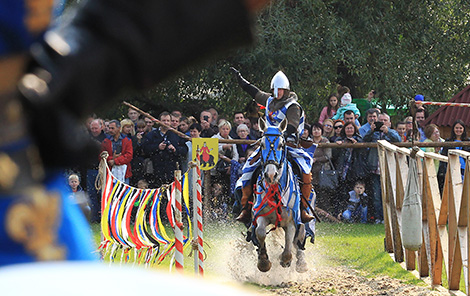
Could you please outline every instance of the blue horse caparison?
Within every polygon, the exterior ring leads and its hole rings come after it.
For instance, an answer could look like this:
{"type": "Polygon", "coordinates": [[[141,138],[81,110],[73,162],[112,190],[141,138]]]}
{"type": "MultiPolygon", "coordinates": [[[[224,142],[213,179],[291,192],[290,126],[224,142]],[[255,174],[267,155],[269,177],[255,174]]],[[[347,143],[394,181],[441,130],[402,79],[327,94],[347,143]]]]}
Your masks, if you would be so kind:
{"type": "Polygon", "coordinates": [[[255,187],[255,200],[253,208],[253,222],[252,226],[254,237],[253,243],[258,246],[258,270],[265,272],[271,269],[271,264],[267,253],[265,241],[267,233],[266,229],[268,225],[274,225],[274,229],[278,226],[283,228],[285,233],[285,243],[284,250],[281,256],[280,264],[284,267],[290,266],[292,259],[292,251],[295,246],[297,255],[296,270],[299,272],[304,272],[308,269],[303,249],[299,247],[305,239],[305,225],[300,222],[299,208],[300,202],[300,192],[299,187],[291,166],[286,157],[286,148],[284,139],[282,135],[287,125],[287,121],[283,121],[279,126],[266,126],[265,122],[261,120],[260,126],[264,131],[260,149],[261,157],[262,172],[257,181],[255,187]]]}

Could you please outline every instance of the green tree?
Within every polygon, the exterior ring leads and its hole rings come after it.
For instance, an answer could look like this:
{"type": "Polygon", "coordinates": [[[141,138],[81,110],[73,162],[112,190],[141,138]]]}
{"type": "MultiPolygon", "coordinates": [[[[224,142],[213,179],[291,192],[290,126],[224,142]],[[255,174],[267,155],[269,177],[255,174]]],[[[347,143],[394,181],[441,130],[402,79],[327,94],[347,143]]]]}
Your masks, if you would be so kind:
{"type": "Polygon", "coordinates": [[[297,94],[310,122],[317,119],[328,95],[336,90],[337,83],[350,87],[353,97],[364,97],[370,89],[376,89],[382,104],[390,104],[406,109],[407,101],[420,92],[428,100],[445,101],[465,86],[469,76],[470,36],[468,12],[470,5],[468,1],[410,0],[385,1],[381,0],[357,1],[321,0],[276,0],[257,17],[257,43],[252,47],[233,51],[229,57],[209,61],[204,64],[190,67],[180,76],[172,78],[141,95],[129,95],[130,101],[156,112],[178,109],[189,115],[196,115],[205,108],[212,106],[229,115],[236,110],[242,110],[251,99],[238,86],[228,67],[236,66],[246,78],[263,90],[269,90],[271,77],[279,70],[283,70],[290,79],[291,87],[297,94]]]}

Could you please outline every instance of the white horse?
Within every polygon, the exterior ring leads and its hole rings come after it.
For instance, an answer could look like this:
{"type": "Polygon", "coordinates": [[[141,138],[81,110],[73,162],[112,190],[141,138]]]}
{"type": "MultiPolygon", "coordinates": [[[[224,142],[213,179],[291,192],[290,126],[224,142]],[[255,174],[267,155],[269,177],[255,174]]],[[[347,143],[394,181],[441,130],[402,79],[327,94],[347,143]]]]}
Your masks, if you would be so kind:
{"type": "Polygon", "coordinates": [[[260,128],[264,131],[264,135],[260,142],[261,164],[261,172],[257,179],[255,187],[255,201],[253,207],[252,235],[253,242],[258,248],[258,269],[263,272],[269,271],[272,265],[268,257],[265,241],[267,234],[267,227],[273,224],[273,229],[279,226],[282,227],[285,233],[285,246],[280,258],[280,263],[282,267],[290,267],[293,258],[292,251],[296,249],[296,272],[306,272],[308,269],[305,259],[304,249],[305,239],[305,225],[300,222],[300,191],[296,176],[294,175],[291,164],[287,159],[287,152],[284,139],[282,135],[287,126],[287,120],[283,120],[278,127],[271,126],[267,126],[264,120],[260,119],[260,128]]]}

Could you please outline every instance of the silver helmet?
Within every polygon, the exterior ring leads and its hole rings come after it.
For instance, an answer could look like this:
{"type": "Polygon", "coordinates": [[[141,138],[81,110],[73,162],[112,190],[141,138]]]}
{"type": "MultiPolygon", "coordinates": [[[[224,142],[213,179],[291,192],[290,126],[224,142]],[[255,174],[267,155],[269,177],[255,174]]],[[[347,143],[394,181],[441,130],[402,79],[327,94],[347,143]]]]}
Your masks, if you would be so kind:
{"type": "Polygon", "coordinates": [[[278,89],[285,89],[290,90],[290,86],[289,81],[287,77],[282,71],[278,71],[273,77],[271,83],[271,88],[274,92],[274,95],[277,99],[278,95],[278,89]]]}

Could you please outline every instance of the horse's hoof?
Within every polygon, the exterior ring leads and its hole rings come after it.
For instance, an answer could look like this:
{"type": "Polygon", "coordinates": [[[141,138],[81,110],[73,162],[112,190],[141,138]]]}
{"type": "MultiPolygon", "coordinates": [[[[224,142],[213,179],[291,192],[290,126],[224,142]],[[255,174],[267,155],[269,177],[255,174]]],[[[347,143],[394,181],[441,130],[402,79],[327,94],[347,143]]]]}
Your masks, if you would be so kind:
{"type": "Polygon", "coordinates": [[[285,268],[289,267],[291,266],[292,258],[292,253],[288,252],[290,253],[283,253],[281,256],[280,265],[285,268]]]}
{"type": "Polygon", "coordinates": [[[266,272],[270,270],[272,265],[270,261],[268,260],[259,260],[258,263],[258,269],[262,272],[266,272]]]}
{"type": "Polygon", "coordinates": [[[301,263],[297,262],[296,267],[296,271],[299,273],[304,273],[308,271],[308,266],[306,262],[301,263]]]}

